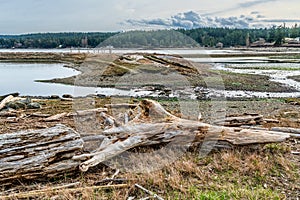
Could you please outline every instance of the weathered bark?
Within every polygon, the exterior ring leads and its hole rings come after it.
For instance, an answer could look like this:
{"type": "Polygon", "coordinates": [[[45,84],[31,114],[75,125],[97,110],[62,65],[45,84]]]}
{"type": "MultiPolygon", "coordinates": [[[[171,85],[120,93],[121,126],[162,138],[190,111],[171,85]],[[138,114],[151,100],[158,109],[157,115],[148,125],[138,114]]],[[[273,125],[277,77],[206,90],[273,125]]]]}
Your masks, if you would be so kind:
{"type": "Polygon", "coordinates": [[[289,133],[291,137],[296,138],[300,138],[300,129],[298,128],[282,127],[275,127],[271,128],[271,131],[275,131],[280,133],[284,132],[282,133],[289,133]]]}
{"type": "MultiPolygon", "coordinates": [[[[184,146],[205,141],[215,145],[219,140],[236,146],[267,143],[280,142],[284,141],[289,138],[289,134],[275,132],[273,131],[257,130],[226,127],[216,126],[196,121],[187,120],[179,118],[167,112],[159,103],[149,100],[142,100],[136,111],[136,117],[131,121],[121,126],[115,126],[107,130],[103,131],[103,135],[107,136],[106,143],[109,144],[101,148],[90,154],[86,154],[75,157],[74,159],[89,159],[81,164],[79,168],[83,171],[86,171],[91,167],[95,166],[134,147],[170,143],[180,146],[184,146]]],[[[256,119],[261,119],[263,116],[249,116],[246,121],[256,119]]]]}
{"type": "Polygon", "coordinates": [[[139,105],[133,104],[127,104],[123,103],[125,104],[106,104],[105,107],[108,108],[128,108],[126,109],[131,108],[135,108],[139,105]]]}
{"type": "Polygon", "coordinates": [[[19,179],[31,179],[45,177],[53,177],[59,174],[69,172],[75,170],[81,162],[72,159],[73,156],[80,152],[83,146],[83,141],[80,137],[80,135],[73,130],[63,125],[58,125],[51,128],[40,130],[30,130],[22,131],[10,134],[0,134],[0,182],[8,182],[19,179]]]}
{"type": "MultiPolygon", "coordinates": [[[[114,117],[102,112],[99,116],[107,122],[104,130],[99,130],[99,135],[92,135],[81,138],[79,134],[63,125],[58,125],[52,128],[40,130],[31,130],[8,134],[0,135],[0,182],[16,180],[17,179],[30,179],[44,177],[51,177],[56,175],[74,170],[79,166],[80,170],[86,171],[91,167],[95,166],[128,150],[137,147],[141,147],[160,144],[169,144],[175,147],[186,147],[204,142],[208,148],[219,147],[238,146],[278,142],[284,141],[291,136],[290,134],[273,131],[248,129],[217,126],[195,121],[178,118],[165,110],[159,103],[149,100],[143,100],[136,109],[131,112],[130,120],[118,121],[114,117]],[[90,151],[90,153],[82,154],[82,150],[85,144],[94,140],[100,144],[90,151]]],[[[77,112],[76,117],[84,116],[102,111],[108,111],[105,109],[95,109],[82,112],[77,112]]],[[[56,120],[57,116],[51,118],[56,120]]],[[[63,116],[67,116],[64,112],[63,116]]]]}
{"type": "Polygon", "coordinates": [[[245,115],[231,117],[227,117],[224,119],[215,121],[214,124],[217,125],[233,127],[238,127],[244,125],[259,125],[263,123],[263,117],[262,115],[254,114],[243,114],[245,115]]]}
{"type": "Polygon", "coordinates": [[[82,110],[76,111],[75,113],[71,113],[75,116],[82,116],[91,115],[97,113],[95,114],[103,112],[108,112],[108,109],[106,108],[94,108],[96,109],[82,110]]]}

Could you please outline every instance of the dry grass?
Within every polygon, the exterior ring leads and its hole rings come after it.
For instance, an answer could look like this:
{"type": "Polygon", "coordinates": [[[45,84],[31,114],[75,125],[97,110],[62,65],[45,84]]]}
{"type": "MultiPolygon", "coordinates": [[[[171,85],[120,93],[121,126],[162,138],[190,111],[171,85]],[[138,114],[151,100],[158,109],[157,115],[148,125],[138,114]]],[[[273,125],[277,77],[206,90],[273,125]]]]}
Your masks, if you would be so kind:
{"type": "MultiPolygon", "coordinates": [[[[81,176],[65,178],[65,180],[59,179],[53,182],[46,184],[48,188],[56,184],[71,181],[79,181],[82,187],[75,189],[65,189],[54,191],[50,191],[46,194],[40,195],[38,199],[125,199],[132,196],[139,198],[150,196],[134,186],[135,182],[149,190],[166,199],[284,199],[288,197],[293,198],[299,195],[300,188],[296,184],[300,182],[299,169],[290,161],[288,152],[284,149],[284,143],[280,151],[277,147],[267,146],[258,150],[253,150],[246,148],[215,152],[204,158],[200,158],[197,151],[187,153],[172,163],[165,163],[165,166],[155,171],[150,171],[142,173],[128,172],[121,172],[117,178],[129,179],[128,186],[124,188],[110,188],[106,189],[94,187],[87,187],[95,185],[98,182],[114,173],[111,168],[103,166],[99,166],[95,168],[90,172],[81,176]]],[[[140,163],[139,166],[145,169],[149,169],[148,163],[140,163]]],[[[134,155],[129,162],[139,162],[134,155]]],[[[172,155],[169,150],[165,153],[172,155]]],[[[161,164],[166,161],[160,160],[161,164]]],[[[150,160],[154,158],[149,157],[150,160]]]]}
{"type": "MultiPolygon", "coordinates": [[[[77,182],[81,182],[74,190],[64,189],[49,191],[45,194],[36,196],[33,199],[125,199],[130,196],[134,196],[138,198],[150,196],[133,185],[137,183],[166,199],[284,199],[288,198],[294,199],[300,195],[300,165],[299,158],[290,154],[291,151],[299,151],[300,140],[294,140],[281,144],[273,144],[257,147],[257,149],[243,148],[213,152],[204,158],[200,157],[197,149],[178,156],[178,150],[164,148],[159,152],[156,148],[153,154],[151,149],[133,149],[130,154],[124,154],[107,163],[110,167],[101,165],[91,169],[88,173],[67,175],[43,182],[21,182],[10,188],[2,186],[2,195],[56,187],[62,185],[77,182]],[[113,188],[106,189],[94,187],[108,184],[100,181],[111,176],[115,173],[114,167],[122,170],[115,178],[129,180],[121,183],[129,184],[124,188],[113,188]]],[[[252,107],[252,111],[268,112],[270,114],[269,110],[261,110],[269,104],[284,108],[281,113],[280,109],[270,117],[287,120],[279,123],[288,123],[292,126],[299,127],[299,123],[293,122],[299,115],[286,115],[299,108],[284,103],[259,101],[254,104],[247,102],[228,102],[230,113],[238,112],[232,109],[241,105],[252,107]]],[[[38,118],[29,117],[22,120],[17,124],[7,124],[1,127],[1,132],[12,131],[16,129],[33,128],[40,126],[51,126],[57,123],[63,123],[74,127],[73,117],[67,117],[59,122],[40,122],[38,118]]],[[[54,114],[72,111],[72,102],[62,102],[58,100],[40,101],[44,108],[38,111],[43,113],[54,114]]],[[[136,99],[96,99],[94,103],[98,107],[111,103],[134,103],[136,99]]],[[[176,102],[167,102],[162,103],[171,110],[177,109],[176,102]]],[[[26,115],[38,110],[29,111],[27,110],[26,115]]],[[[248,107],[243,108],[250,111],[248,107]]]]}

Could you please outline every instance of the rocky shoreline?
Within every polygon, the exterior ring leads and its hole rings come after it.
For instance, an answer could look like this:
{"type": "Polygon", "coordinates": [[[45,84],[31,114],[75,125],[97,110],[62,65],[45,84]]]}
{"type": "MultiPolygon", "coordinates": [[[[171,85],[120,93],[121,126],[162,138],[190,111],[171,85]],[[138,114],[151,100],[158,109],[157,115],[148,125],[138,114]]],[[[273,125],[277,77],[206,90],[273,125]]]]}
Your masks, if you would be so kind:
{"type": "MultiPolygon", "coordinates": [[[[281,97],[286,97],[294,92],[293,98],[297,96],[296,90],[276,82],[271,82],[269,77],[261,75],[245,74],[237,74],[215,69],[209,64],[196,63],[190,62],[178,56],[158,54],[127,54],[123,55],[105,54],[88,54],[66,53],[17,53],[0,53],[0,61],[5,62],[61,62],[66,64],[66,67],[72,68],[81,72],[81,74],[72,77],[47,80],[36,80],[40,82],[55,83],[87,87],[114,88],[124,90],[124,94],[130,94],[141,97],[174,98],[208,99],[213,98],[259,98],[280,97],[280,94],[286,94],[281,97]]],[[[93,95],[106,96],[112,96],[100,92],[93,95]]]]}

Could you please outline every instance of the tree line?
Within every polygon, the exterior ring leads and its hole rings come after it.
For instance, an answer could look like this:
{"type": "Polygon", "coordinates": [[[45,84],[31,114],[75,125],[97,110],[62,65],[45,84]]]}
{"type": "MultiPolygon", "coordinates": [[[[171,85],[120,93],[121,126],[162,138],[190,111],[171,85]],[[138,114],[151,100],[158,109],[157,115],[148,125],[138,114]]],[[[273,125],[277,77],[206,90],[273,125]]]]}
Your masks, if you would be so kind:
{"type": "Polygon", "coordinates": [[[202,46],[207,46],[211,47],[215,45],[219,42],[223,43],[224,47],[237,46],[246,46],[246,38],[249,37],[249,42],[251,43],[256,41],[261,38],[265,39],[269,43],[275,42],[275,45],[281,45],[286,37],[293,38],[300,37],[300,28],[296,23],[294,27],[288,28],[284,25],[278,26],[274,26],[270,28],[252,29],[241,29],[219,28],[201,28],[190,30],[177,30],[187,35],[192,38],[196,41],[202,46]]]}
{"type": "Polygon", "coordinates": [[[88,39],[88,47],[94,47],[108,38],[116,34],[116,33],[107,32],[107,33],[96,32],[88,33],[83,33],[79,32],[77,33],[74,32],[70,33],[39,33],[35,34],[13,35],[0,35],[0,48],[59,48],[84,47],[82,40],[86,38],[88,39]]]}
{"type": "Polygon", "coordinates": [[[73,33],[43,33],[19,35],[0,35],[0,48],[70,48],[87,47],[91,48],[107,46],[112,46],[116,48],[153,48],[192,47],[199,46],[214,47],[218,43],[222,43],[224,47],[237,46],[246,46],[246,39],[248,36],[250,42],[256,41],[260,38],[264,38],[268,42],[275,42],[275,45],[281,45],[284,41],[285,36],[293,38],[300,37],[300,27],[296,25],[290,28],[283,26],[274,26],[270,28],[252,29],[241,29],[219,28],[200,28],[188,30],[181,29],[173,30],[140,31],[118,32],[109,32],[73,33]]]}

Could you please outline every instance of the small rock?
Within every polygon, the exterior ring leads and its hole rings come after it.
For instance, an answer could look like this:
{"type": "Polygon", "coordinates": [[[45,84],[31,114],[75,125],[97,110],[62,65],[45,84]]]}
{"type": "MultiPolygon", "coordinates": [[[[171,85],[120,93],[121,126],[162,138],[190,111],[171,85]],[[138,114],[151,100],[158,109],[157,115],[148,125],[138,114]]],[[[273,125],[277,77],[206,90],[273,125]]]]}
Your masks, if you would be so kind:
{"type": "Polygon", "coordinates": [[[66,98],[73,98],[73,96],[69,94],[65,94],[61,97],[66,98]]]}
{"type": "Polygon", "coordinates": [[[105,98],[107,96],[104,94],[97,94],[97,97],[100,98],[105,98]]]}
{"type": "Polygon", "coordinates": [[[61,98],[57,95],[52,95],[51,94],[50,99],[58,99],[61,98]]]}
{"type": "Polygon", "coordinates": [[[30,103],[27,105],[27,109],[41,109],[41,105],[38,103],[30,103]]]}
{"type": "Polygon", "coordinates": [[[164,92],[168,95],[172,93],[172,89],[170,88],[167,88],[163,89],[163,91],[164,92]]]}

